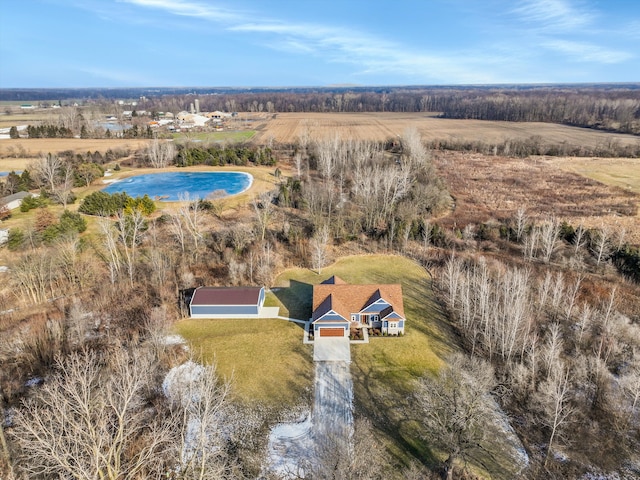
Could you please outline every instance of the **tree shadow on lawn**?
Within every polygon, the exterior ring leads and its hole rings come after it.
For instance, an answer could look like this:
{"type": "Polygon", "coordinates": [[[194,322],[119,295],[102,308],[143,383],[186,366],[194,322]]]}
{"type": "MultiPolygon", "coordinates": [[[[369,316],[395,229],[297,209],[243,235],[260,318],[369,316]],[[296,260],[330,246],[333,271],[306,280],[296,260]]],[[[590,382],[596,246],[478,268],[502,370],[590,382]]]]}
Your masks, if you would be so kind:
{"type": "Polygon", "coordinates": [[[393,443],[386,448],[396,462],[406,467],[415,459],[432,470],[439,462],[434,453],[422,438],[420,432],[419,413],[412,408],[416,403],[412,400],[412,394],[404,386],[392,381],[395,385],[388,384],[376,376],[381,375],[371,363],[365,365],[352,363],[351,369],[354,382],[354,406],[357,414],[362,414],[370,419],[374,427],[385,435],[393,443]],[[385,391],[380,391],[382,382],[386,384],[385,391]]]}
{"type": "Polygon", "coordinates": [[[291,279],[289,287],[278,287],[270,289],[272,292],[288,312],[288,317],[305,321],[311,317],[312,309],[313,285],[295,280],[291,279]]]}
{"type": "MultiPolygon", "coordinates": [[[[460,348],[458,336],[448,319],[447,313],[437,298],[434,290],[433,279],[429,277],[415,281],[401,281],[405,310],[407,320],[406,329],[414,329],[427,336],[430,340],[431,347],[439,356],[446,356],[452,351],[460,348]]],[[[384,276],[375,273],[371,278],[375,281],[385,281],[384,276]]]]}

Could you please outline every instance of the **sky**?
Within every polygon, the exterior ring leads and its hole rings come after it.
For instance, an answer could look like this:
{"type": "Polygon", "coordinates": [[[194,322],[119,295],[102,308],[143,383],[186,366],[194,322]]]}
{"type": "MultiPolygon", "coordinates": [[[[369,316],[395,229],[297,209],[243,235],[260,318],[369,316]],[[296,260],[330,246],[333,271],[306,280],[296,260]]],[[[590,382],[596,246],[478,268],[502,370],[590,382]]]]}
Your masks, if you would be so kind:
{"type": "Polygon", "coordinates": [[[256,87],[360,85],[364,86],[547,83],[640,82],[640,0],[103,0],[0,0],[0,88],[197,86],[256,87]]]}

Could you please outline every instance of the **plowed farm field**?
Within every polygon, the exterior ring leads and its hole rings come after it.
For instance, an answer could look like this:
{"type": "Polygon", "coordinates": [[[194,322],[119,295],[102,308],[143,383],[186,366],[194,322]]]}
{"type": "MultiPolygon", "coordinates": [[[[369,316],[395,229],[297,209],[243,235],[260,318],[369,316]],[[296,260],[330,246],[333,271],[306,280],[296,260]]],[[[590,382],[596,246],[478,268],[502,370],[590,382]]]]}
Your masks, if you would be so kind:
{"type": "Polygon", "coordinates": [[[565,143],[593,147],[615,141],[623,145],[640,143],[640,138],[629,135],[616,134],[569,126],[535,122],[509,122],[447,119],[439,118],[434,113],[279,113],[273,117],[265,120],[254,139],[257,144],[271,139],[284,143],[291,143],[307,135],[311,140],[329,137],[337,134],[343,139],[383,141],[400,136],[407,128],[417,128],[425,141],[442,140],[479,141],[488,143],[501,142],[508,139],[527,139],[533,136],[541,136],[543,143],[556,144],[565,143]]]}

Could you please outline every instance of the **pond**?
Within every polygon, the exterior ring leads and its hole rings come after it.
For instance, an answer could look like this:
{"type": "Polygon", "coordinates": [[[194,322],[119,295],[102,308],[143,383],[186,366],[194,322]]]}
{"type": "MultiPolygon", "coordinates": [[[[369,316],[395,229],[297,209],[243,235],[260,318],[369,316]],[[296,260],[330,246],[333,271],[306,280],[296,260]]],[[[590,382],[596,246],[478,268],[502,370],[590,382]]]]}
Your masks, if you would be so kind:
{"type": "Polygon", "coordinates": [[[177,201],[187,192],[191,198],[217,198],[237,194],[246,190],[251,186],[253,178],[250,174],[239,172],[171,172],[167,173],[146,174],[130,177],[112,183],[102,191],[112,194],[124,192],[133,197],[148,195],[154,199],[164,201],[177,201]]]}

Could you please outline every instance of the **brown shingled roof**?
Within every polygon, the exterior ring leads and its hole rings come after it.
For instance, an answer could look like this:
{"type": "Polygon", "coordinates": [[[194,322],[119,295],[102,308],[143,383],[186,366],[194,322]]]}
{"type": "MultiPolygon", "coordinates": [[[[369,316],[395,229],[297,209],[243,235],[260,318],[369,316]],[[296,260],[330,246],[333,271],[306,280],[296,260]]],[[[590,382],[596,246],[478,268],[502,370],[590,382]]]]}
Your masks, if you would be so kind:
{"type": "Polygon", "coordinates": [[[330,308],[346,318],[350,319],[350,314],[359,312],[378,298],[382,298],[388,302],[393,306],[393,310],[405,318],[401,285],[397,284],[349,285],[351,284],[328,284],[324,283],[315,285],[313,289],[313,321],[322,315],[316,315],[316,311],[322,305],[324,312],[328,311],[327,304],[323,304],[331,294],[331,304],[330,308]]]}
{"type": "Polygon", "coordinates": [[[191,305],[257,305],[259,300],[259,295],[262,287],[199,287],[195,291],[191,301],[191,305]]]}

